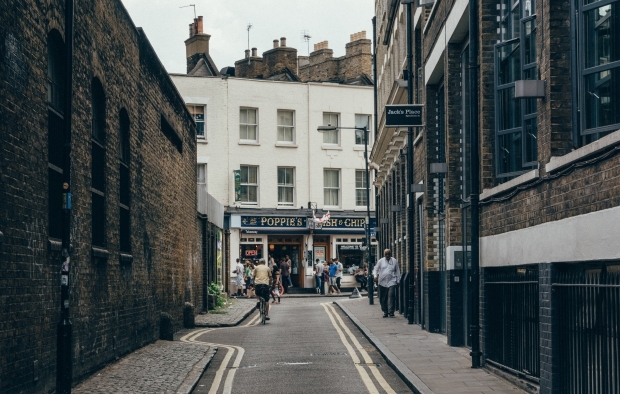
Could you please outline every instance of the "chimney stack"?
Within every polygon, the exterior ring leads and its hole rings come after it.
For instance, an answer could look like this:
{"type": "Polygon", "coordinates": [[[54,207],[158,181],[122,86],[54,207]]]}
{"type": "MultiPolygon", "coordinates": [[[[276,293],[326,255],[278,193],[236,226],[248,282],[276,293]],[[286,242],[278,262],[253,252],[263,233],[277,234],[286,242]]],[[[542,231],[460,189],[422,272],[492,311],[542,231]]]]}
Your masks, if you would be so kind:
{"type": "Polygon", "coordinates": [[[249,58],[250,56],[250,51],[251,50],[247,49],[245,51],[245,58],[249,58]]]}
{"type": "Polygon", "coordinates": [[[273,42],[273,48],[278,48],[279,46],[279,41],[276,39],[274,39],[273,42]]]}
{"type": "Polygon", "coordinates": [[[282,47],[286,47],[286,37],[281,37],[280,42],[280,46],[282,47]]]}
{"type": "Polygon", "coordinates": [[[187,72],[190,72],[194,68],[201,57],[209,54],[209,45],[210,35],[203,33],[203,16],[198,16],[193,23],[189,25],[189,29],[190,37],[185,42],[186,48],[187,72]]]}
{"type": "Polygon", "coordinates": [[[253,48],[252,49],[252,57],[256,57],[258,56],[257,53],[257,48],[255,47],[253,48]]]}

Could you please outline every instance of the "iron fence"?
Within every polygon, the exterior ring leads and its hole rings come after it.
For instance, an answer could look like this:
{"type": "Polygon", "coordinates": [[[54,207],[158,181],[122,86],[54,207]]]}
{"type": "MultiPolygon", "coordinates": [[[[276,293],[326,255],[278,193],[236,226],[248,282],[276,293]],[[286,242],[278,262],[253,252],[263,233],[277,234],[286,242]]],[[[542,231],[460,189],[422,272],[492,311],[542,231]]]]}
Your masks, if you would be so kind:
{"type": "Polygon", "coordinates": [[[604,267],[587,271],[559,273],[553,287],[554,295],[558,301],[558,337],[560,346],[559,363],[559,375],[560,392],[569,394],[578,393],[620,393],[620,272],[610,272],[604,267]]]}
{"type": "Polygon", "coordinates": [[[485,351],[487,359],[510,369],[527,377],[537,380],[540,376],[539,357],[539,296],[538,267],[516,267],[490,269],[485,269],[485,298],[486,306],[485,310],[486,332],[485,351]]]}

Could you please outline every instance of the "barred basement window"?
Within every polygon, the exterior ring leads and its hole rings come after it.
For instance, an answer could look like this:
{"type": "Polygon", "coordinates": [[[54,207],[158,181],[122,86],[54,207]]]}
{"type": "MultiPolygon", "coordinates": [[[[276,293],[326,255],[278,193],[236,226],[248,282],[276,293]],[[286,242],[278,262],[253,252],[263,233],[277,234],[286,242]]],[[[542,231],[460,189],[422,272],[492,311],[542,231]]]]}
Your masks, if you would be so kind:
{"type": "Polygon", "coordinates": [[[119,122],[120,124],[119,136],[120,144],[119,170],[120,185],[119,186],[119,243],[121,252],[131,253],[131,238],[130,201],[131,186],[130,169],[130,124],[129,117],[125,109],[121,109],[119,122]]]}
{"type": "Polygon", "coordinates": [[[91,212],[92,216],[91,220],[92,246],[106,247],[105,227],[106,219],[105,209],[106,205],[105,174],[106,161],[105,136],[105,121],[106,107],[104,90],[99,79],[93,78],[91,86],[92,134],[91,147],[91,189],[92,203],[91,212]]]}
{"type": "Polygon", "coordinates": [[[495,90],[496,134],[496,178],[499,183],[507,181],[536,166],[537,154],[537,116],[536,99],[525,99],[515,98],[515,81],[527,79],[539,79],[536,58],[536,47],[535,0],[502,0],[500,4],[500,42],[495,47],[495,90]]]}
{"type": "Polygon", "coordinates": [[[584,145],[594,141],[620,128],[620,0],[603,0],[599,1],[585,0],[578,0],[573,3],[573,18],[572,22],[576,27],[575,31],[577,36],[573,42],[573,66],[577,79],[574,85],[574,105],[579,110],[575,112],[576,137],[580,145],[584,145]]]}
{"type": "Polygon", "coordinates": [[[62,228],[63,214],[62,210],[63,156],[64,130],[65,126],[64,115],[65,94],[64,87],[65,82],[64,51],[64,44],[58,30],[52,30],[47,37],[47,54],[48,68],[47,78],[48,82],[47,89],[48,113],[48,237],[62,239],[62,228]]]}

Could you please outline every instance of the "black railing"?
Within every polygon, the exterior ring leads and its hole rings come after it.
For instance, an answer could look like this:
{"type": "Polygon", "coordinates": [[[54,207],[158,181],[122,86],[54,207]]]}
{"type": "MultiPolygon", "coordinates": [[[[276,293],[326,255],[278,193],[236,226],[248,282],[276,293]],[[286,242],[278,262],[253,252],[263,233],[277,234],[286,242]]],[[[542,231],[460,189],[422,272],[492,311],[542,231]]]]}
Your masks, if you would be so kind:
{"type": "Polygon", "coordinates": [[[559,350],[559,375],[560,392],[569,394],[582,393],[596,394],[601,393],[620,393],[620,272],[608,272],[605,266],[587,271],[559,273],[553,284],[554,295],[557,300],[559,350]]]}
{"type": "Polygon", "coordinates": [[[490,268],[485,270],[485,298],[486,342],[485,351],[487,359],[510,369],[531,378],[538,379],[540,374],[539,361],[539,300],[538,271],[537,267],[529,267],[490,268]]]}

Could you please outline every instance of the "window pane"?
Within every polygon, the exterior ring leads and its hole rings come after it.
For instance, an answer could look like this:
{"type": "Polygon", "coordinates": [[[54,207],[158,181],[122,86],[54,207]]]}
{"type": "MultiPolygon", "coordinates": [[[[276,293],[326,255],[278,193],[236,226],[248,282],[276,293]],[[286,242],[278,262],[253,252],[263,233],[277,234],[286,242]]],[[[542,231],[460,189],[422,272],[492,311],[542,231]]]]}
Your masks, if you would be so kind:
{"type": "Polygon", "coordinates": [[[254,109],[248,109],[247,112],[247,119],[249,124],[256,124],[256,110],[254,109]]]}
{"type": "Polygon", "coordinates": [[[518,42],[508,44],[497,47],[498,64],[499,68],[498,81],[499,85],[511,83],[521,78],[520,71],[520,51],[518,42]]]}
{"type": "Polygon", "coordinates": [[[256,126],[247,126],[247,139],[250,140],[256,140],[256,126]]]}
{"type": "Polygon", "coordinates": [[[522,146],[521,133],[517,132],[498,136],[498,152],[499,158],[498,167],[498,173],[503,174],[515,172],[523,170],[522,161],[522,151],[521,153],[522,146]]]}
{"type": "Polygon", "coordinates": [[[537,160],[537,122],[536,118],[524,120],[525,151],[525,162],[528,163],[533,162],[537,160]]]}
{"type": "Polygon", "coordinates": [[[364,188],[366,187],[365,176],[365,172],[363,171],[356,171],[356,188],[364,188]]]}
{"type": "Polygon", "coordinates": [[[607,64],[614,61],[620,60],[620,40],[620,28],[617,24],[618,19],[617,14],[617,7],[615,2],[585,13],[584,24],[584,44],[586,64],[586,68],[607,64]]]}
{"type": "Polygon", "coordinates": [[[339,130],[332,130],[323,133],[323,143],[330,144],[337,144],[339,143],[338,136],[339,130]]]}
{"type": "Polygon", "coordinates": [[[524,40],[523,44],[524,48],[524,56],[523,63],[526,64],[536,63],[536,23],[535,18],[524,23],[524,40]]]}
{"type": "Polygon", "coordinates": [[[278,111],[278,125],[281,126],[293,126],[293,112],[291,111],[278,111]]]}
{"type": "Polygon", "coordinates": [[[285,187],[282,186],[278,187],[278,202],[281,203],[287,203],[292,204],[293,202],[293,188],[291,187],[285,187]]]}
{"type": "Polygon", "coordinates": [[[336,170],[325,170],[324,173],[324,186],[327,187],[335,187],[335,188],[339,187],[339,172],[336,170]]]}
{"type": "Polygon", "coordinates": [[[361,189],[357,189],[359,190],[356,190],[356,206],[366,206],[366,195],[365,190],[361,189]]]}
{"type": "Polygon", "coordinates": [[[248,183],[257,184],[257,167],[249,167],[248,170],[248,183]]]}
{"type": "Polygon", "coordinates": [[[587,129],[606,126],[620,123],[620,67],[586,76],[585,90],[586,126],[587,129]]]}
{"type": "Polygon", "coordinates": [[[522,117],[521,116],[521,99],[514,99],[514,86],[509,88],[503,89],[498,91],[498,97],[499,101],[498,105],[499,111],[499,131],[512,129],[521,126],[522,117]]]}
{"type": "Polygon", "coordinates": [[[247,111],[246,109],[241,109],[240,112],[240,123],[245,124],[249,123],[248,122],[247,111]]]}

